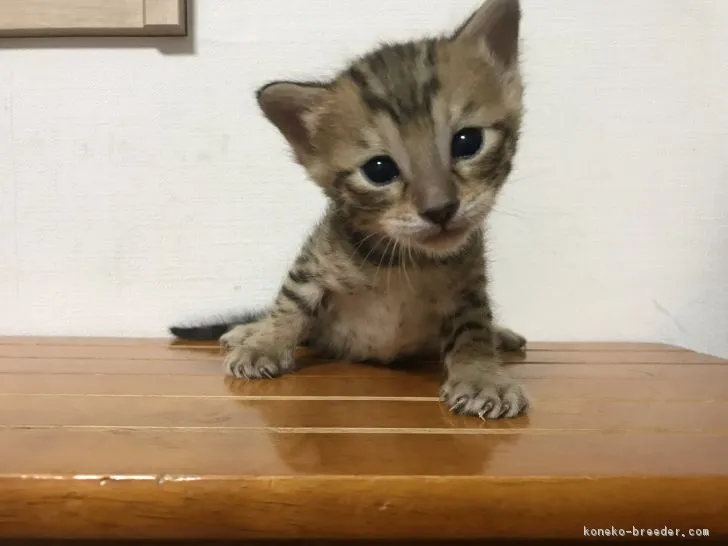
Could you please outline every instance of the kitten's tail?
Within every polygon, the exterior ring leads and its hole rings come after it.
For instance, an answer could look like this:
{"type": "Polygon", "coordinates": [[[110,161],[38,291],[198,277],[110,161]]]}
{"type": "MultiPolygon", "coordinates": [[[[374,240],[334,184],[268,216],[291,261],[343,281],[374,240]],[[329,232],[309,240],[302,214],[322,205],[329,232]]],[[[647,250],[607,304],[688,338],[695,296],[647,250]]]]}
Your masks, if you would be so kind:
{"type": "Polygon", "coordinates": [[[229,330],[234,326],[256,322],[269,313],[265,310],[252,311],[245,312],[239,315],[197,324],[181,325],[176,325],[169,328],[170,333],[178,339],[190,341],[216,341],[229,330]]]}

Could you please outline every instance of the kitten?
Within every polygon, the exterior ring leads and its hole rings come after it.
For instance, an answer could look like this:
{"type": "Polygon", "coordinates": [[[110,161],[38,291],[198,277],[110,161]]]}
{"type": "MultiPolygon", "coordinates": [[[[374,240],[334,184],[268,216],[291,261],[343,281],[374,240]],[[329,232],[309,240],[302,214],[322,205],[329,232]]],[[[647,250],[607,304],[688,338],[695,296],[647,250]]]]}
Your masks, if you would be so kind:
{"type": "Polygon", "coordinates": [[[523,349],[526,339],[494,322],[486,288],[484,222],[512,167],[521,125],[523,89],[518,61],[520,13],[519,0],[488,0],[452,35],[384,46],[360,58],[329,82],[273,82],[259,89],[256,97],[263,112],[288,141],[296,158],[329,199],[328,210],[301,250],[270,309],[218,324],[170,328],[175,336],[185,339],[218,339],[229,350],[224,363],[228,373],[238,378],[269,379],[295,370],[294,348],[303,343],[322,356],[359,361],[391,362],[400,358],[435,356],[443,361],[446,375],[439,397],[456,413],[492,419],[514,417],[527,410],[529,402],[521,387],[510,379],[501,366],[499,351],[523,349]]]}

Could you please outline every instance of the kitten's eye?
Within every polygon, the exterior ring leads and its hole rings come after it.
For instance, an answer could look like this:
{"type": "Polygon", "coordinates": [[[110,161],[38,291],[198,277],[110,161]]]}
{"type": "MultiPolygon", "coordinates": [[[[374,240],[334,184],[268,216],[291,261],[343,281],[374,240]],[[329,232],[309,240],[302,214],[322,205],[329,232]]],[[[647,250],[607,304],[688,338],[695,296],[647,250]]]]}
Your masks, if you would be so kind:
{"type": "Polygon", "coordinates": [[[387,156],[378,156],[371,159],[362,165],[361,170],[366,177],[374,184],[379,185],[386,185],[392,183],[400,174],[399,168],[393,159],[387,156]]]}
{"type": "Polygon", "coordinates": [[[455,134],[452,140],[451,147],[451,154],[454,159],[463,159],[471,157],[477,154],[480,150],[484,141],[482,129],[474,128],[464,128],[455,134]]]}

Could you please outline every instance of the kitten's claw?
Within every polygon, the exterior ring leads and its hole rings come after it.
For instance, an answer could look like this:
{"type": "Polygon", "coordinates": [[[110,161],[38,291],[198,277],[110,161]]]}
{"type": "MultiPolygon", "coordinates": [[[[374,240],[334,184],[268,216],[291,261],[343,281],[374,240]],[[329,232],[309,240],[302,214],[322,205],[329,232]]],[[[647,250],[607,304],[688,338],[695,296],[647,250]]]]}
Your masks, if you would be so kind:
{"type": "Polygon", "coordinates": [[[456,413],[466,404],[467,404],[467,398],[464,396],[462,396],[453,401],[450,406],[450,411],[456,413]]]}
{"type": "Polygon", "coordinates": [[[254,347],[244,345],[242,346],[234,347],[228,354],[224,361],[224,366],[226,373],[236,378],[243,379],[273,379],[284,374],[293,369],[294,362],[291,351],[285,351],[279,354],[272,354],[266,355],[262,353],[254,347]]]}
{"type": "Polygon", "coordinates": [[[441,398],[450,408],[453,413],[474,416],[486,419],[513,418],[525,412],[528,408],[530,403],[522,388],[501,372],[495,373],[482,368],[464,366],[452,372],[441,388],[441,398]]]}
{"type": "Polygon", "coordinates": [[[294,366],[293,351],[279,345],[273,340],[277,337],[264,330],[260,324],[250,324],[234,328],[220,338],[220,344],[229,350],[224,360],[224,369],[227,374],[240,379],[273,379],[293,370],[294,366]]]}

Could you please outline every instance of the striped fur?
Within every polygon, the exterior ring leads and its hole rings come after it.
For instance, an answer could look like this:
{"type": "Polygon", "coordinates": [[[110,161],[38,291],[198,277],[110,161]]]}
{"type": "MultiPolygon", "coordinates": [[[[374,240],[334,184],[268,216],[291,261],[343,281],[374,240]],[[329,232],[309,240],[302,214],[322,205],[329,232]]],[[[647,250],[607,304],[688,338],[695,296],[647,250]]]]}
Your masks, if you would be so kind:
{"type": "Polygon", "coordinates": [[[484,222],[510,172],[517,149],[522,113],[522,88],[517,59],[519,0],[489,0],[453,35],[385,45],[355,60],[330,81],[318,83],[274,82],[261,89],[257,96],[263,112],[289,142],[297,160],[330,199],[327,211],[302,248],[270,308],[256,320],[172,331],[180,337],[196,338],[215,335],[229,350],[225,363],[227,372],[235,377],[270,378],[295,370],[293,351],[298,344],[306,344],[320,355],[345,359],[390,362],[418,356],[441,357],[447,373],[440,396],[455,412],[487,418],[514,417],[527,409],[528,400],[519,386],[507,377],[499,363],[500,350],[522,350],[526,340],[514,332],[497,326],[488,300],[484,222]],[[383,182],[372,179],[366,168],[367,162],[383,156],[397,167],[395,175],[383,182]],[[455,135],[466,128],[472,144],[480,134],[482,143],[473,154],[457,154],[455,135]]]}

